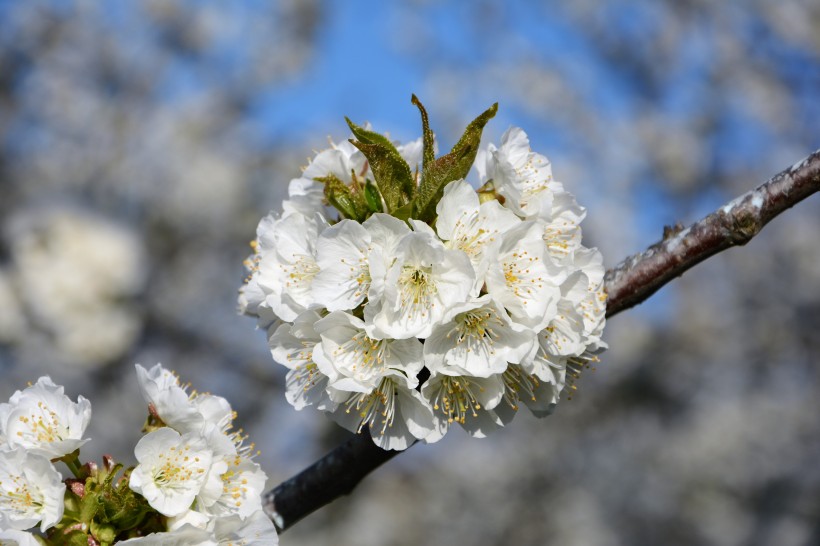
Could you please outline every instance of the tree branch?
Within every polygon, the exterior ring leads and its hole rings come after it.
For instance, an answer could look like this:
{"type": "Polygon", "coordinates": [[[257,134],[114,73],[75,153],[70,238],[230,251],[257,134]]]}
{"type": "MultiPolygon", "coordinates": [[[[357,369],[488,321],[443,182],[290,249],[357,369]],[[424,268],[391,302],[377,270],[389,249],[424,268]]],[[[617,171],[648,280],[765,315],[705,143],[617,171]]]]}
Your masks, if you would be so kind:
{"type": "Polygon", "coordinates": [[[756,189],[740,196],[684,230],[679,226],[664,229],[664,238],[641,253],[627,258],[606,274],[605,281],[608,293],[607,316],[611,316],[642,302],[671,280],[711,256],[733,246],[744,245],[762,230],[773,218],[812,194],[820,190],[820,149],[803,160],[776,175],[756,189]]]}
{"type": "MultiPolygon", "coordinates": [[[[605,283],[608,294],[607,313],[608,318],[642,302],[671,280],[707,258],[729,247],[746,244],[773,218],[820,189],[820,149],[801,161],[776,175],[760,187],[741,196],[684,230],[681,225],[665,228],[663,239],[643,252],[626,259],[606,274],[605,283]]],[[[399,453],[395,451],[385,451],[374,445],[368,433],[364,432],[349,440],[297,475],[265,494],[263,504],[266,513],[282,532],[301,519],[337,498],[348,493],[369,473],[399,453]]]]}

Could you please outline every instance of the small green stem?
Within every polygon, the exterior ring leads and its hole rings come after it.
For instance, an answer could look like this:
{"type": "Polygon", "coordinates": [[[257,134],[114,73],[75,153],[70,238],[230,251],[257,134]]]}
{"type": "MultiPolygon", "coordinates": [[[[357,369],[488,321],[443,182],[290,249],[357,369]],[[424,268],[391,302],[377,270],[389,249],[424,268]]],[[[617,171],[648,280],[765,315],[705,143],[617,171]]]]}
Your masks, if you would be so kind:
{"type": "Polygon", "coordinates": [[[79,458],[77,454],[70,454],[61,459],[66,465],[76,478],[81,479],[83,476],[79,462],[79,458]]]}

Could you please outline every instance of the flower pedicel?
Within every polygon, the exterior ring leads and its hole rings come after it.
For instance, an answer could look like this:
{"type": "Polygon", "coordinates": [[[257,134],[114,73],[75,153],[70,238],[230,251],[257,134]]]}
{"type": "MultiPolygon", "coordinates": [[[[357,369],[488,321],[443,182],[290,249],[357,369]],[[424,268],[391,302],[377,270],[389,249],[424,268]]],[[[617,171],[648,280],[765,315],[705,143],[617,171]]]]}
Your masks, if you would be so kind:
{"type": "Polygon", "coordinates": [[[316,406],[350,431],[361,432],[367,426],[375,443],[385,449],[404,449],[417,440],[437,442],[455,422],[478,438],[512,420],[522,402],[537,416],[550,414],[565,388],[574,389],[573,380],[606,346],[601,337],[606,317],[601,253],[582,246],[580,224],[586,212],[553,176],[549,159],[530,150],[527,135],[516,127],[504,132],[500,144],[478,149],[483,127],[496,114],[496,104],[475,119],[449,153],[436,159],[434,138],[423,105],[412,97],[422,116],[423,137],[404,145],[347,120],[355,138],[318,153],[299,177],[291,181],[281,212],[272,212],[260,221],[248,266],[251,273],[239,293],[239,308],[266,329],[273,358],[288,368],[286,397],[294,407],[316,406]],[[472,169],[476,172],[478,189],[465,180],[472,169]]]}

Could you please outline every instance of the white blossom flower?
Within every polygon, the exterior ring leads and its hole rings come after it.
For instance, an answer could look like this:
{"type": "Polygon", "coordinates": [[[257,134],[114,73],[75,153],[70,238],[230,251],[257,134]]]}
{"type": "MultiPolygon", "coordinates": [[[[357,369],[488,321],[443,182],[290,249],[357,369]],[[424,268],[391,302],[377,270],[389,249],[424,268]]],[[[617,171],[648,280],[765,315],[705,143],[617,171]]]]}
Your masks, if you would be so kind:
{"type": "Polygon", "coordinates": [[[7,546],[40,546],[40,543],[33,534],[24,531],[9,529],[11,530],[0,530],[0,544],[7,546]]]}
{"type": "Polygon", "coordinates": [[[560,285],[566,277],[565,270],[553,262],[546,249],[542,239],[540,226],[533,222],[524,222],[505,233],[496,249],[496,254],[487,271],[486,282],[487,291],[499,303],[505,307],[514,321],[535,331],[539,330],[546,326],[554,316],[560,296],[560,285]]]}
{"type": "Polygon", "coordinates": [[[212,423],[202,428],[199,433],[212,455],[212,463],[206,474],[201,487],[192,505],[193,509],[201,512],[207,516],[211,515],[211,507],[221,500],[225,493],[225,478],[231,465],[235,463],[237,458],[242,459],[243,457],[237,450],[237,441],[241,443],[244,438],[240,433],[234,433],[228,434],[212,423]]]}
{"type": "Polygon", "coordinates": [[[505,198],[505,205],[524,218],[538,216],[550,219],[554,193],[563,191],[563,185],[553,180],[551,165],[547,158],[531,151],[526,133],[518,127],[512,127],[502,135],[500,147],[489,146],[489,154],[495,165],[486,171],[493,171],[495,189],[505,198]]]}
{"type": "Polygon", "coordinates": [[[369,393],[381,383],[382,378],[389,376],[397,376],[414,379],[423,366],[422,345],[417,339],[373,339],[366,331],[364,322],[351,314],[339,311],[331,313],[317,322],[314,327],[321,338],[321,343],[316,345],[313,351],[313,358],[323,373],[329,377],[329,387],[341,391],[369,393]]]}
{"type": "Polygon", "coordinates": [[[272,521],[267,517],[263,511],[259,510],[244,519],[237,516],[219,517],[214,522],[214,534],[219,546],[277,546],[279,542],[275,527],[272,521]]]}
{"type": "Polygon", "coordinates": [[[432,371],[445,371],[453,375],[466,375],[480,377],[485,377],[504,372],[508,362],[518,363],[530,356],[534,350],[535,335],[532,331],[513,324],[504,309],[491,299],[490,295],[484,295],[478,299],[453,306],[447,314],[453,317],[447,322],[436,327],[424,343],[424,355],[425,365],[432,371]]]}
{"type": "Polygon", "coordinates": [[[327,226],[319,215],[310,218],[300,214],[292,214],[265,224],[268,231],[261,237],[273,250],[260,255],[257,266],[258,272],[257,282],[266,295],[265,302],[277,317],[286,321],[293,321],[298,314],[314,306],[314,300],[311,286],[314,278],[319,271],[316,261],[316,241],[320,232],[327,226]]]}
{"type": "Polygon", "coordinates": [[[319,152],[310,162],[303,172],[302,177],[311,180],[332,175],[346,183],[352,182],[354,175],[358,180],[363,180],[368,177],[372,179],[367,160],[360,150],[347,140],[336,143],[330,141],[331,148],[319,152]]]}
{"type": "Polygon", "coordinates": [[[558,384],[542,381],[537,376],[526,373],[521,366],[511,364],[501,377],[504,385],[504,393],[503,400],[493,409],[493,413],[498,416],[502,423],[506,425],[512,420],[520,407],[519,402],[523,402],[536,417],[544,417],[552,413],[558,401],[560,393],[564,386],[564,372],[559,374],[560,379],[558,384]]]}
{"type": "Polygon", "coordinates": [[[189,395],[179,383],[178,377],[172,372],[163,368],[160,363],[147,370],[137,363],[135,366],[140,390],[152,413],[156,414],[165,424],[180,432],[199,431],[208,424],[215,424],[225,431],[229,428],[234,415],[229,403],[222,397],[194,392],[189,395]]]}
{"type": "Polygon", "coordinates": [[[469,184],[462,180],[450,182],[444,189],[444,193],[436,208],[437,213],[436,228],[439,237],[445,242],[445,246],[463,251],[470,259],[476,273],[475,291],[481,288],[492,253],[484,251],[506,232],[520,223],[520,219],[496,200],[480,203],[477,193],[469,184]]]}
{"type": "Polygon", "coordinates": [[[287,216],[293,214],[298,214],[308,217],[313,217],[317,214],[324,217],[325,216],[324,195],[324,186],[322,183],[303,177],[290,180],[288,191],[288,199],[283,201],[282,205],[283,209],[283,216],[287,216]]]}
{"type": "Polygon", "coordinates": [[[267,293],[259,283],[261,274],[259,269],[261,263],[268,263],[270,260],[269,256],[275,252],[275,243],[272,236],[275,224],[278,220],[278,216],[273,213],[269,213],[261,219],[257,226],[255,240],[250,243],[254,253],[243,262],[249,272],[248,276],[239,291],[238,304],[240,313],[258,317],[268,311],[272,315],[272,311],[266,301],[267,293]]]}
{"type": "Polygon", "coordinates": [[[370,274],[368,260],[371,238],[367,230],[359,223],[348,219],[345,219],[323,231],[316,242],[318,273],[313,280],[312,288],[314,300],[331,311],[346,310],[353,309],[363,302],[370,287],[370,274]]]}
{"type": "Polygon", "coordinates": [[[402,239],[412,231],[406,223],[388,214],[376,213],[370,217],[362,224],[369,234],[371,243],[368,254],[368,265],[370,276],[370,286],[367,296],[368,304],[365,308],[365,321],[372,324],[372,318],[383,295],[386,276],[388,271],[395,261],[397,252],[402,239]]]}
{"type": "Polygon", "coordinates": [[[346,398],[331,415],[334,420],[348,430],[358,433],[368,426],[374,443],[385,450],[404,450],[417,440],[427,438],[434,430],[433,414],[429,406],[414,387],[419,382],[414,378],[395,375],[382,378],[377,387],[368,392],[360,392],[346,393],[346,398]]]}
{"type": "Polygon", "coordinates": [[[411,232],[401,239],[395,260],[386,274],[382,298],[375,304],[372,315],[368,313],[364,317],[372,316],[372,324],[367,324],[371,337],[401,339],[416,337],[423,338],[429,336],[434,326],[442,321],[445,314],[453,305],[467,300],[474,286],[475,274],[467,254],[459,250],[448,249],[435,237],[429,233],[411,232]]]}
{"type": "Polygon", "coordinates": [[[205,484],[213,463],[223,467],[212,474],[219,476],[227,470],[227,463],[213,461],[213,452],[201,434],[187,433],[183,435],[172,429],[164,427],[145,435],[135,446],[135,455],[139,463],[132,473],[129,484],[131,489],[145,497],[149,504],[159,512],[167,516],[177,516],[187,511],[205,484]]]}
{"type": "Polygon", "coordinates": [[[237,515],[244,519],[251,516],[255,512],[262,509],[261,500],[267,478],[265,473],[258,464],[239,453],[222,456],[219,460],[225,463],[227,467],[224,471],[220,464],[218,479],[219,490],[210,493],[208,500],[201,495],[197,498],[198,507],[204,514],[212,516],[222,516],[237,515]]]}
{"type": "Polygon", "coordinates": [[[559,370],[562,374],[568,357],[581,354],[586,350],[587,339],[584,322],[580,307],[587,295],[588,277],[581,271],[574,271],[561,286],[562,297],[558,304],[554,317],[544,329],[538,332],[538,348],[533,358],[521,362],[522,368],[529,374],[535,375],[542,381],[556,384],[557,380],[555,375],[559,370]]]}
{"type": "Polygon", "coordinates": [[[582,233],[580,224],[585,216],[586,211],[576,203],[574,196],[567,192],[556,192],[553,197],[552,209],[549,218],[541,218],[537,219],[544,225],[543,239],[547,246],[550,255],[558,261],[571,255],[577,250],[581,248],[582,233]]]}
{"type": "Polygon", "coordinates": [[[319,368],[313,359],[314,348],[322,339],[313,327],[321,317],[314,311],[305,311],[296,318],[293,324],[285,323],[270,331],[269,344],[274,360],[290,369],[286,377],[286,400],[298,410],[314,404],[318,409],[332,411],[337,406],[327,394],[328,378],[319,368]]]}
{"type": "Polygon", "coordinates": [[[428,443],[435,442],[446,434],[451,424],[457,422],[473,437],[485,437],[488,432],[498,428],[502,423],[491,410],[501,402],[504,394],[504,385],[499,375],[484,377],[463,376],[434,371],[421,389],[422,396],[433,409],[436,430],[424,439],[428,443]]]}
{"type": "Polygon", "coordinates": [[[580,248],[573,255],[573,266],[579,268],[588,280],[585,292],[579,301],[578,309],[584,319],[584,327],[587,340],[587,350],[598,352],[606,348],[606,344],[601,338],[605,324],[606,310],[606,293],[604,289],[604,276],[603,257],[597,249],[580,248]]]}
{"type": "Polygon", "coordinates": [[[47,458],[24,447],[0,450],[0,529],[26,530],[40,522],[40,531],[45,531],[60,521],[63,515],[64,507],[65,486],[59,473],[47,458]]]}
{"type": "Polygon", "coordinates": [[[50,458],[56,458],[73,452],[89,440],[82,438],[91,417],[91,406],[89,401],[82,396],[78,396],[77,403],[72,402],[64,393],[64,388],[55,384],[49,377],[45,376],[38,379],[37,383],[21,391],[17,391],[10,399],[9,403],[0,404],[0,441],[11,447],[19,446],[50,458]]]}

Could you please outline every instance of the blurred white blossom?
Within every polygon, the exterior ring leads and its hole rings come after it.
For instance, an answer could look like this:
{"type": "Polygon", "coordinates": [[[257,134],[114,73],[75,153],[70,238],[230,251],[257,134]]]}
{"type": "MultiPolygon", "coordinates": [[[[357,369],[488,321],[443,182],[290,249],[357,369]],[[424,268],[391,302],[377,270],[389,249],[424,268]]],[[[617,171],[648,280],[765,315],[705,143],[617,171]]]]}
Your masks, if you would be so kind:
{"type": "Polygon", "coordinates": [[[74,209],[42,209],[28,211],[13,218],[8,228],[11,251],[10,272],[31,325],[45,333],[53,345],[53,353],[62,356],[67,362],[81,366],[97,366],[117,358],[127,351],[140,332],[141,319],[131,299],[142,289],[146,272],[142,245],[133,232],[118,224],[74,209]]]}

